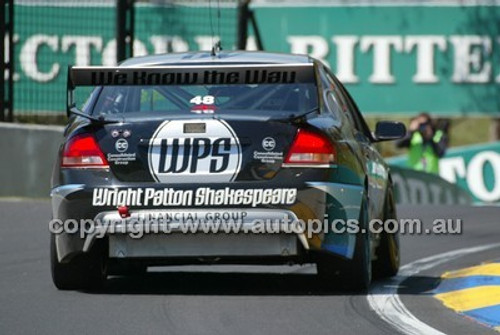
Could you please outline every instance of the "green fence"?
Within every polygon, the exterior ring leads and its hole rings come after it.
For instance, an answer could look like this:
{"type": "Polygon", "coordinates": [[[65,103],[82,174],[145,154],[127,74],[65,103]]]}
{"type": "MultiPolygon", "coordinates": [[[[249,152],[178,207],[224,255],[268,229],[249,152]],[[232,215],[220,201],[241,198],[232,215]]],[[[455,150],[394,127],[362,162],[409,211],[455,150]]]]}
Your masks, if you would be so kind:
{"type": "MultiPolygon", "coordinates": [[[[15,115],[30,114],[48,114],[63,113],[65,109],[66,70],[68,65],[114,65],[116,61],[115,16],[114,2],[107,2],[103,4],[86,4],[73,0],[72,1],[50,2],[29,4],[15,3],[15,30],[16,34],[15,53],[16,70],[15,83],[15,115]]],[[[188,1],[180,2],[156,1],[154,5],[138,2],[135,8],[135,30],[134,55],[138,56],[155,53],[176,52],[191,50],[209,50],[220,35],[223,48],[232,49],[236,43],[237,29],[237,11],[236,0],[212,0],[210,7],[207,0],[202,7],[203,1],[188,1]]]]}
{"type": "MultiPolygon", "coordinates": [[[[500,26],[498,22],[500,6],[379,6],[286,7],[280,6],[253,7],[266,50],[284,52],[309,53],[327,62],[347,85],[365,114],[390,113],[415,113],[423,110],[446,115],[499,115],[500,107],[500,26]]],[[[65,6],[16,5],[16,64],[15,103],[16,113],[61,113],[64,108],[65,67],[69,64],[112,64],[114,60],[114,8],[108,5],[86,6],[76,2],[65,6]]],[[[147,4],[139,3],[136,7],[135,55],[165,52],[208,49],[212,46],[212,34],[221,35],[224,49],[232,49],[235,44],[237,20],[236,2],[228,0],[222,2],[220,24],[215,9],[189,5],[147,4]]],[[[251,35],[248,47],[255,46],[251,35]]]]}
{"type": "Polygon", "coordinates": [[[115,12],[111,6],[86,5],[73,0],[58,6],[53,5],[15,4],[14,11],[15,53],[14,98],[14,115],[30,113],[42,114],[51,113],[63,113],[65,106],[66,69],[68,65],[73,64],[83,65],[88,63],[99,64],[101,60],[101,54],[107,52],[105,41],[109,41],[114,35],[115,12]]]}

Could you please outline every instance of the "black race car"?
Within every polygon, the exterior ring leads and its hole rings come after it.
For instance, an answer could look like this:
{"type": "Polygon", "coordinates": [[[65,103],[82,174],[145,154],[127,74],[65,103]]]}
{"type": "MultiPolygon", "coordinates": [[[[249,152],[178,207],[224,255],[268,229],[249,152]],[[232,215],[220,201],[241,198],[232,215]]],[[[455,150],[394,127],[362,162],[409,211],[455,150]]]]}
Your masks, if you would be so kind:
{"type": "Polygon", "coordinates": [[[331,72],[320,62],[308,56],[250,52],[222,52],[215,54],[200,52],[151,56],[129,59],[117,67],[73,67],[68,69],[68,108],[69,122],[55,167],[52,182],[51,265],[54,284],[61,290],[101,286],[108,275],[145,272],[148,266],[183,264],[291,264],[316,263],[319,275],[331,286],[342,285],[355,289],[367,289],[373,275],[390,276],[397,274],[399,264],[399,242],[397,232],[381,230],[381,220],[396,219],[392,182],[388,168],[374,146],[375,142],[399,138],[405,134],[405,126],[396,122],[379,122],[374,133],[370,131],[351,96],[331,72]],[[94,87],[87,100],[79,110],[73,97],[81,86],[94,87]]]}

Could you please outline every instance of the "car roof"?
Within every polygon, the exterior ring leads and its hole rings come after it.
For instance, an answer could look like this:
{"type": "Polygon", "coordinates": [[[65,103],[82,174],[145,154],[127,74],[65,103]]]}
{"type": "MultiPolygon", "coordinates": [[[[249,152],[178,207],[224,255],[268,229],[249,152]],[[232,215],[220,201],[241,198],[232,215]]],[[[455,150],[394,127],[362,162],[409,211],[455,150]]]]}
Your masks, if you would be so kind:
{"type": "Polygon", "coordinates": [[[219,51],[215,57],[209,52],[201,52],[171,53],[130,58],[121,63],[120,66],[126,67],[149,66],[180,65],[193,65],[226,64],[306,64],[311,63],[315,60],[307,55],[262,52],[260,51],[219,51]]]}

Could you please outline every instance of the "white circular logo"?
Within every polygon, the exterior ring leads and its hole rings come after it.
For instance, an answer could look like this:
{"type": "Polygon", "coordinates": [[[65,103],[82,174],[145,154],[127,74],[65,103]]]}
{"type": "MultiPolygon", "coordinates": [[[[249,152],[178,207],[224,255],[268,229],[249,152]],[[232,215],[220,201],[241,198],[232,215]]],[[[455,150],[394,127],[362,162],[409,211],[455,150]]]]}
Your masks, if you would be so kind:
{"type": "Polygon", "coordinates": [[[203,120],[177,121],[166,121],[161,124],[151,138],[149,145],[148,161],[150,173],[158,182],[167,183],[198,183],[229,182],[235,179],[241,167],[241,149],[239,141],[233,129],[224,120],[203,120]],[[204,132],[184,132],[187,124],[205,124],[204,132]]]}
{"type": "Polygon", "coordinates": [[[128,144],[127,140],[123,139],[118,139],[115,143],[115,149],[119,152],[121,153],[126,151],[128,148],[128,144]]]}
{"type": "Polygon", "coordinates": [[[270,137],[265,137],[262,142],[262,146],[266,151],[270,151],[274,149],[276,145],[274,138],[270,137]]]}
{"type": "Polygon", "coordinates": [[[131,133],[131,131],[129,130],[124,130],[123,133],[123,137],[125,138],[130,137],[131,133]]]}

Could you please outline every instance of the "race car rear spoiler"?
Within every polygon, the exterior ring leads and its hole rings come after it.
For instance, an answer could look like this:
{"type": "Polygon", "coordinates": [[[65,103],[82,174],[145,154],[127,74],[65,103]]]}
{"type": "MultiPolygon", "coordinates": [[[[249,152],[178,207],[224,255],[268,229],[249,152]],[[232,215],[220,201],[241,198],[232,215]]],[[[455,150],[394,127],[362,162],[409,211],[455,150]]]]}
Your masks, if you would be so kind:
{"type": "Polygon", "coordinates": [[[73,94],[76,87],[81,86],[109,86],[132,85],[150,86],[177,85],[220,85],[243,84],[278,84],[311,83],[316,81],[312,62],[305,64],[256,64],[234,65],[200,65],[166,66],[118,67],[92,66],[82,66],[68,67],[67,89],[67,111],[68,115],[75,107],[73,94]]]}
{"type": "Polygon", "coordinates": [[[118,67],[89,66],[83,67],[69,67],[68,72],[68,90],[73,89],[78,86],[107,86],[130,85],[203,85],[260,84],[314,83],[313,63],[308,64],[258,64],[236,65],[214,65],[178,66],[118,67]]]}

